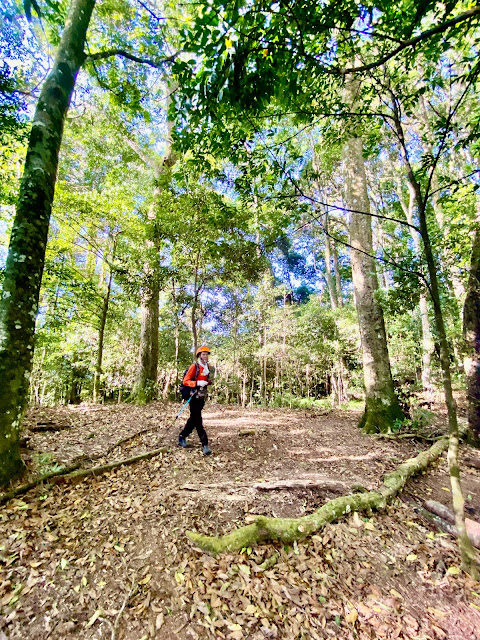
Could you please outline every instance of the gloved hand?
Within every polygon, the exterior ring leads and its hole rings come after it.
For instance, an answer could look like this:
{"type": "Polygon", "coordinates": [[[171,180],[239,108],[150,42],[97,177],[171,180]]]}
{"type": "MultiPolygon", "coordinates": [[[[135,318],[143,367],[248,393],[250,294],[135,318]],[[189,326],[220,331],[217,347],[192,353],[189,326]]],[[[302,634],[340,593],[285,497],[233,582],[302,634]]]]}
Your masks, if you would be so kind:
{"type": "Polygon", "coordinates": [[[208,381],[202,380],[198,380],[197,382],[197,386],[202,388],[208,385],[208,381]]]}

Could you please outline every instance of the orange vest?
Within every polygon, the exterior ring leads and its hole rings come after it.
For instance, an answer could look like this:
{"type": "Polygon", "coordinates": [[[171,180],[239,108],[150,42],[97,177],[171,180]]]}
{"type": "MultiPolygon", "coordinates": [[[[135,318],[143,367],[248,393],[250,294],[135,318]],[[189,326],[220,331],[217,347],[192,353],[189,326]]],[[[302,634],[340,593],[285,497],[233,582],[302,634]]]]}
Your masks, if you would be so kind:
{"type": "Polygon", "coordinates": [[[196,370],[196,365],[195,363],[190,366],[185,375],[183,380],[183,384],[188,387],[195,388],[197,380],[201,380],[208,381],[208,376],[203,375],[202,370],[203,372],[203,367],[199,364],[199,374],[197,378],[195,378],[196,370]]]}

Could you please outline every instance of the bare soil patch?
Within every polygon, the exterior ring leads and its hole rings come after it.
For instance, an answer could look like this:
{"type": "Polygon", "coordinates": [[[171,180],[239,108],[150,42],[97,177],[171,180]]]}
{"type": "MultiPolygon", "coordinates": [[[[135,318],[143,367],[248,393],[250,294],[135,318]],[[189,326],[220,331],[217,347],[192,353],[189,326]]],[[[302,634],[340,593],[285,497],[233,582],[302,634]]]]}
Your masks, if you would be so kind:
{"type": "MultiPolygon", "coordinates": [[[[46,484],[3,506],[0,518],[0,637],[39,639],[107,638],[116,640],[240,638],[422,638],[474,639],[480,628],[480,584],[459,573],[459,558],[453,538],[437,530],[416,508],[424,500],[433,499],[450,505],[449,479],[444,458],[426,474],[410,482],[404,496],[382,513],[354,515],[291,548],[270,544],[215,558],[195,550],[184,534],[187,528],[210,534],[224,534],[253,514],[293,518],[311,512],[329,499],[353,490],[374,489],[384,474],[429,445],[422,441],[374,439],[359,432],[357,412],[337,411],[324,415],[292,410],[252,409],[207,405],[203,415],[214,455],[204,458],[195,432],[189,439],[192,446],[185,450],[175,446],[180,425],[169,427],[179,406],[158,403],[142,408],[127,405],[44,408],[29,411],[27,428],[44,424],[50,428],[27,432],[25,453],[31,474],[42,465],[66,464],[81,456],[96,457],[96,464],[135,455],[165,443],[170,447],[164,455],[78,482],[61,485],[46,484]],[[138,432],[107,455],[100,456],[116,443],[138,432]]],[[[480,470],[468,467],[462,476],[469,517],[480,520],[480,470]]],[[[462,455],[479,455],[464,448],[462,455]]]]}

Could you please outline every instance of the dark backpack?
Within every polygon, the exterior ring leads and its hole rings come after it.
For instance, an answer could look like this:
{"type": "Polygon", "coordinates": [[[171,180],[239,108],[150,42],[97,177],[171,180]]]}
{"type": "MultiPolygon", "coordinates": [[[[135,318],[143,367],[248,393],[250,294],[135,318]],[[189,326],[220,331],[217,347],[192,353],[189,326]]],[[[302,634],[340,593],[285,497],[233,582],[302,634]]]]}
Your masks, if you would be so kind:
{"type": "MultiPolygon", "coordinates": [[[[182,399],[187,400],[190,398],[192,387],[186,386],[182,383],[191,365],[189,365],[185,370],[181,379],[181,383],[179,386],[179,391],[182,399]]],[[[200,368],[198,364],[199,363],[195,363],[196,370],[195,371],[195,379],[197,379],[199,374],[200,368]]]]}

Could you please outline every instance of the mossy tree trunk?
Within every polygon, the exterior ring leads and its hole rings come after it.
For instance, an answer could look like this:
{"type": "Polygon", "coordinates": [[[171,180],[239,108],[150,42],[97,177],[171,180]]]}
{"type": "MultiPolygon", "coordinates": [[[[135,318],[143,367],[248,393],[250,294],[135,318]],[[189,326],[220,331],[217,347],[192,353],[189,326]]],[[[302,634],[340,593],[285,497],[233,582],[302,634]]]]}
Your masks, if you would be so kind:
{"type": "MultiPolygon", "coordinates": [[[[421,186],[416,177],[411,164],[400,115],[400,104],[398,99],[392,92],[393,120],[402,155],[406,168],[409,187],[415,196],[420,233],[423,245],[425,261],[427,266],[431,299],[434,313],[435,324],[440,350],[440,362],[442,374],[445,402],[447,408],[449,431],[449,439],[448,460],[452,497],[452,505],[455,516],[455,523],[457,530],[457,539],[462,561],[463,568],[473,576],[478,577],[479,573],[476,561],[476,552],[468,537],[465,524],[464,507],[464,500],[461,485],[458,459],[459,437],[456,404],[453,394],[450,363],[452,354],[447,338],[439,291],[438,278],[439,267],[432,248],[426,214],[429,182],[424,196],[421,186]]],[[[435,169],[435,164],[432,169],[431,178],[435,169]]]]}
{"type": "Polygon", "coordinates": [[[362,138],[351,138],[345,145],[343,158],[347,205],[350,210],[350,232],[352,275],[355,297],[355,302],[361,338],[365,391],[365,410],[359,426],[369,433],[390,431],[396,420],[400,420],[404,417],[395,394],[391,373],[383,311],[376,298],[378,287],[375,259],[372,254],[373,248],[371,220],[366,175],[363,156],[362,138]]]}
{"type": "Polygon", "coordinates": [[[25,408],[34,347],[35,322],[45,257],[45,252],[58,165],[58,159],[63,133],[64,124],[79,69],[85,59],[84,48],[87,31],[96,0],[73,0],[66,21],[53,68],[42,87],[32,126],[6,264],[2,298],[0,302],[0,377],[2,381],[0,388],[0,486],[22,471],[23,466],[19,450],[19,434],[22,416],[25,408]]]}
{"type": "Polygon", "coordinates": [[[472,249],[471,263],[466,296],[463,313],[463,328],[466,347],[465,368],[467,388],[468,418],[470,436],[475,446],[480,447],[480,227],[476,228],[472,249]]]}

